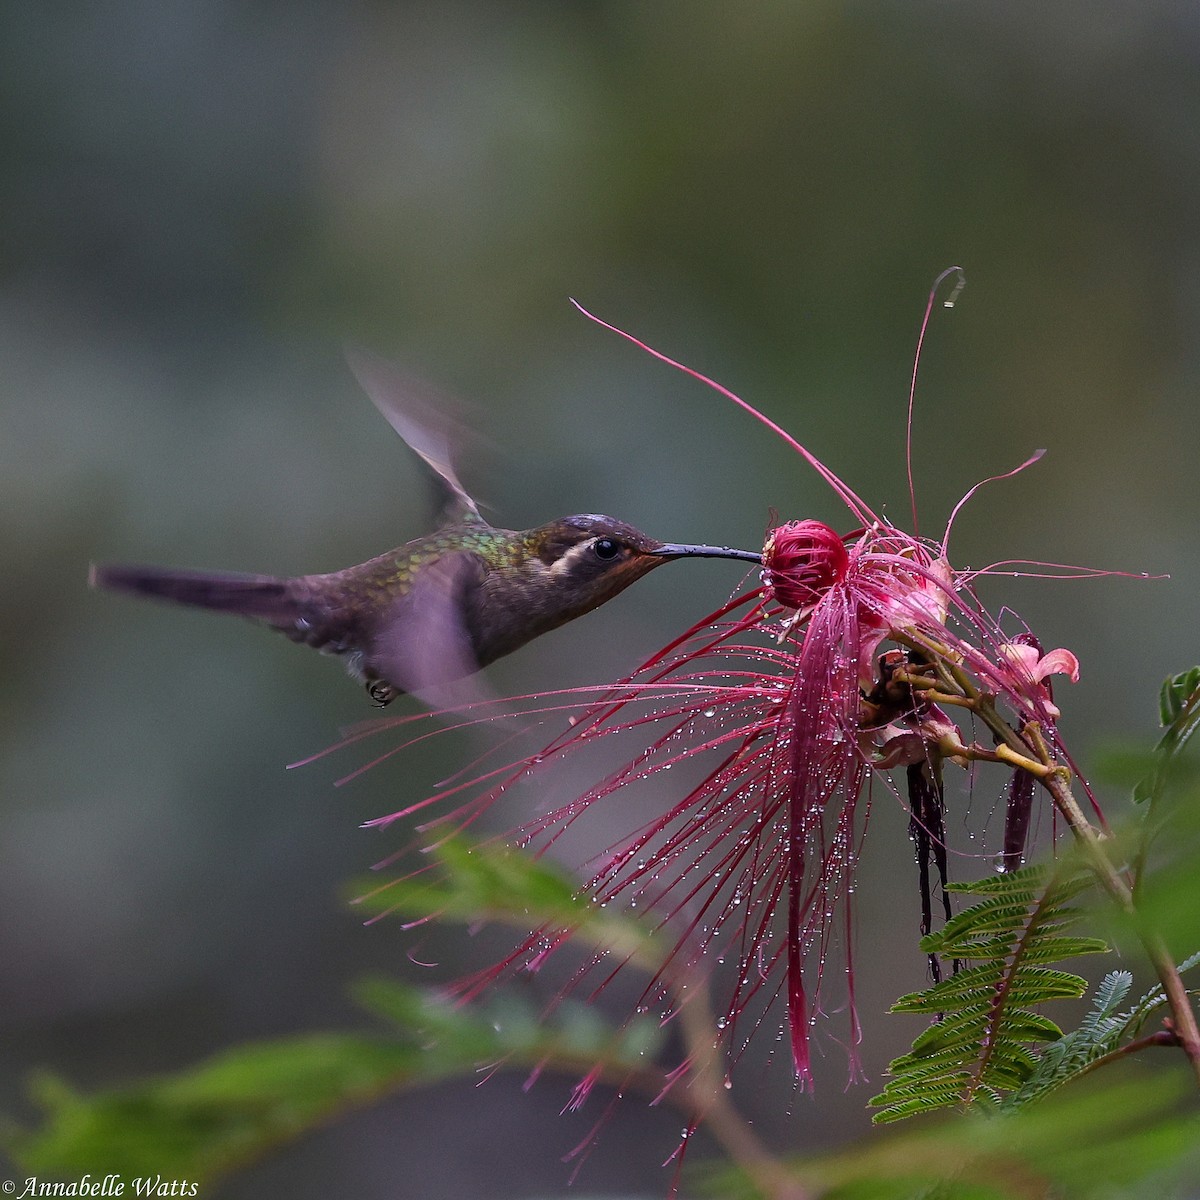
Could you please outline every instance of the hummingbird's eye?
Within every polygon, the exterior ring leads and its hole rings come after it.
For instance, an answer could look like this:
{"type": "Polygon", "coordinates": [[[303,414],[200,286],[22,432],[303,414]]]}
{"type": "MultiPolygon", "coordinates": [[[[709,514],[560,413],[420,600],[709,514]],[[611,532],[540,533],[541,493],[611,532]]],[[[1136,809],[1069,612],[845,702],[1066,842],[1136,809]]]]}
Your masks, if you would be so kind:
{"type": "Polygon", "coordinates": [[[611,560],[617,556],[621,548],[619,543],[611,538],[603,537],[595,540],[592,548],[597,557],[603,560],[611,560]]]}

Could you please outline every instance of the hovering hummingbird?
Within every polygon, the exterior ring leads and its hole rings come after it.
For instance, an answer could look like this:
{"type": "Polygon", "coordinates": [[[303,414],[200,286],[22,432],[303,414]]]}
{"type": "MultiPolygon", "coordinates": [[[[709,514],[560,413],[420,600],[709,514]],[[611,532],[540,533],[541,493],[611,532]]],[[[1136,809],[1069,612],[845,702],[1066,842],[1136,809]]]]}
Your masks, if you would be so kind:
{"type": "Polygon", "coordinates": [[[761,562],[760,554],[723,547],[662,542],[613,517],[594,514],[568,516],[522,532],[490,526],[460,483],[436,411],[420,412],[421,402],[384,361],[358,352],[349,356],[358,379],[393,428],[430,469],[444,498],[442,527],[362,564],[334,572],[289,578],[115,565],[93,565],[88,578],[91,586],[237,614],[274,628],[297,642],[343,657],[351,674],[363,682],[373,702],[382,707],[404,693],[445,696],[444,686],[463,679],[536,637],[594,609],[664,562],[684,558],[725,558],[761,562]]]}

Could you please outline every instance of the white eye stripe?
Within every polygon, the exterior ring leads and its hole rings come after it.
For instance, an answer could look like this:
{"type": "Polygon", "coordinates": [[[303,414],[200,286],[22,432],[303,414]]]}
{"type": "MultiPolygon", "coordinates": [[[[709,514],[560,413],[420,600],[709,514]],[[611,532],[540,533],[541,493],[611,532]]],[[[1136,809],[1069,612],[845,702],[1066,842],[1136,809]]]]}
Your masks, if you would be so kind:
{"type": "Polygon", "coordinates": [[[587,541],[576,544],[551,565],[550,570],[551,577],[570,574],[581,558],[592,553],[593,538],[587,541]]]}
{"type": "Polygon", "coordinates": [[[608,535],[597,535],[573,546],[549,567],[549,572],[552,577],[571,574],[579,563],[585,559],[593,559],[598,563],[616,560],[625,548],[624,544],[608,535]],[[596,543],[603,540],[613,542],[618,552],[604,560],[595,550],[596,543]]]}

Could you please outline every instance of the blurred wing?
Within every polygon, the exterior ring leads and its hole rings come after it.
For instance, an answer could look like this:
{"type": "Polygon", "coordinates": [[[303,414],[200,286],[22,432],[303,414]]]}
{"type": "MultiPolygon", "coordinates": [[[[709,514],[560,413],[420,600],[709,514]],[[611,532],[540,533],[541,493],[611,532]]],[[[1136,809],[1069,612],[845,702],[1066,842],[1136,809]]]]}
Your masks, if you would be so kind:
{"type": "Polygon", "coordinates": [[[436,709],[456,709],[491,697],[474,676],[481,669],[462,616],[464,594],[481,576],[484,569],[478,557],[468,552],[453,552],[418,570],[410,591],[397,601],[374,643],[370,659],[381,677],[436,709]]]}
{"type": "Polygon", "coordinates": [[[407,376],[392,362],[362,349],[347,347],[346,358],[359,383],[384,417],[412,450],[421,457],[435,475],[445,520],[455,523],[482,519],[475,502],[459,481],[453,462],[453,450],[466,438],[466,426],[451,415],[448,402],[434,397],[426,386],[407,376]]]}

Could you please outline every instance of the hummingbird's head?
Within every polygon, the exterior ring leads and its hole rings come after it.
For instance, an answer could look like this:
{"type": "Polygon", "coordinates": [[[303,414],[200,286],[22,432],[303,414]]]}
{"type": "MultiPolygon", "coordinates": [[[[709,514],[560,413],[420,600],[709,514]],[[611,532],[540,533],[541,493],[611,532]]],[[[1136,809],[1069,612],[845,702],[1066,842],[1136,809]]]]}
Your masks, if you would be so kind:
{"type": "Polygon", "coordinates": [[[571,609],[581,612],[602,603],[651,570],[669,560],[688,557],[731,558],[760,563],[762,557],[757,553],[723,547],[663,542],[650,537],[628,523],[604,515],[586,514],[566,517],[532,531],[531,543],[547,582],[554,582],[571,595],[571,609]]]}
{"type": "Polygon", "coordinates": [[[656,567],[672,559],[688,557],[736,558],[759,564],[760,554],[720,547],[666,543],[650,537],[629,524],[604,515],[589,514],[566,517],[522,533],[513,532],[493,546],[483,578],[469,599],[466,619],[479,664],[485,664],[540,635],[598,607],[656,567]]]}

